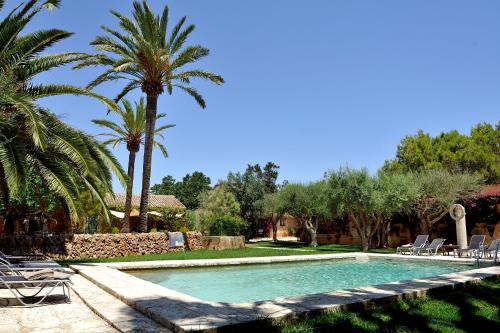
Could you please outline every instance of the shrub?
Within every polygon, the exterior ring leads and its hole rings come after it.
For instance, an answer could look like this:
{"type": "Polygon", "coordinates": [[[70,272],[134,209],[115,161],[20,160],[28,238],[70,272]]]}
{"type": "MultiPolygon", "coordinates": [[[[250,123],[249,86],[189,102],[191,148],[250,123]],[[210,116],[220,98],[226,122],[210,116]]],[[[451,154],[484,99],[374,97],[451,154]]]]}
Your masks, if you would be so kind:
{"type": "Polygon", "coordinates": [[[200,230],[197,228],[198,222],[198,218],[197,220],[196,212],[192,210],[188,210],[186,213],[186,228],[190,230],[200,230]]]}
{"type": "Polygon", "coordinates": [[[182,226],[184,227],[181,227],[179,231],[183,233],[189,232],[190,231],[186,226],[182,226]]]}
{"type": "Polygon", "coordinates": [[[288,236],[295,236],[296,234],[296,230],[292,227],[288,227],[288,236]]]}
{"type": "Polygon", "coordinates": [[[169,231],[178,231],[187,224],[186,214],[186,210],[183,208],[174,207],[170,207],[166,206],[160,210],[164,223],[164,228],[169,231]]]}
{"type": "Polygon", "coordinates": [[[114,234],[119,234],[120,232],[119,228],[117,227],[113,227],[111,231],[113,235],[114,234]]]}
{"type": "Polygon", "coordinates": [[[157,228],[151,228],[150,233],[156,233],[157,232],[157,228]]]}
{"type": "Polygon", "coordinates": [[[209,231],[211,235],[223,236],[236,236],[245,235],[249,227],[248,222],[243,219],[239,217],[227,216],[221,217],[207,217],[206,222],[209,226],[209,231]]]}

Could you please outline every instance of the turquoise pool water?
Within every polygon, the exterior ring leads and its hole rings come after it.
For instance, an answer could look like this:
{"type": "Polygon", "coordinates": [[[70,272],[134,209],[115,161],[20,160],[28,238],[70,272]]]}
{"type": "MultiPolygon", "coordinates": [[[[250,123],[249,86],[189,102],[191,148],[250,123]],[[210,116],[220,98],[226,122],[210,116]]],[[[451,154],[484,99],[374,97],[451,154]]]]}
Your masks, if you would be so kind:
{"type": "Polygon", "coordinates": [[[398,260],[376,259],[344,259],[338,260],[250,265],[225,266],[193,268],[129,271],[134,276],[195,297],[204,300],[237,303],[274,299],[280,297],[312,294],[399,281],[433,276],[471,269],[468,265],[398,260]]]}

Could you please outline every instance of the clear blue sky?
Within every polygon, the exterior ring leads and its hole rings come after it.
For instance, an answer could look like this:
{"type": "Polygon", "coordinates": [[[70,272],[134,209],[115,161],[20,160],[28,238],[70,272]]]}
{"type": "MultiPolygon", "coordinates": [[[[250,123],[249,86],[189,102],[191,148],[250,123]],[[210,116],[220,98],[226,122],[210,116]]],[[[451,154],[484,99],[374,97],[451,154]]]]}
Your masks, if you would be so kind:
{"type": "MultiPolygon", "coordinates": [[[[223,75],[228,83],[220,87],[195,83],[207,101],[207,109],[201,110],[193,100],[181,92],[160,96],[159,111],[168,113],[167,122],[178,125],[168,133],[166,143],[171,157],[164,160],[158,151],[154,156],[152,185],[168,174],[178,178],[197,170],[207,173],[214,183],[231,171],[242,171],[247,164],[273,161],[281,166],[280,180],[307,181],[320,178],[325,171],[347,164],[353,167],[367,167],[374,172],[388,159],[393,157],[400,138],[421,129],[434,135],[454,128],[466,133],[478,122],[497,122],[500,115],[500,1],[469,0],[409,1],[391,0],[295,1],[169,0],[172,23],[184,15],[198,26],[190,41],[208,46],[213,53],[199,66],[223,75]]],[[[115,28],[116,20],[108,13],[111,8],[129,14],[132,0],[63,0],[61,9],[40,16],[31,28],[56,27],[75,32],[74,36],[50,51],[94,51],[88,44],[100,31],[102,23],[115,28]]],[[[93,134],[101,132],[90,120],[105,117],[105,110],[99,103],[84,97],[60,97],[44,100],[43,104],[71,124],[93,134]]],[[[74,71],[63,68],[39,79],[84,85],[97,75],[97,70],[74,71]]],[[[112,98],[117,92],[118,83],[102,86],[98,91],[112,98]]],[[[138,159],[134,190],[139,193],[142,159],[138,159]]],[[[124,146],[114,151],[125,167],[128,155],[124,146]]],[[[158,11],[166,1],[149,1],[158,11]]],[[[139,91],[129,96],[131,100],[139,99],[139,91]]],[[[11,7],[17,0],[8,0],[11,7]]],[[[115,181],[117,191],[122,190],[115,181]]]]}

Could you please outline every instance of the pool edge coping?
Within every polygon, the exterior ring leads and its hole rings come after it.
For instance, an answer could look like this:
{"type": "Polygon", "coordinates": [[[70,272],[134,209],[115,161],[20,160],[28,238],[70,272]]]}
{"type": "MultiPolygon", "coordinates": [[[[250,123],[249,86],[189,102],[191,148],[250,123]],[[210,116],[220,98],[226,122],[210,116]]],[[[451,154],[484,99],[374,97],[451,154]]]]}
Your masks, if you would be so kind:
{"type": "Polygon", "coordinates": [[[142,262],[85,264],[71,265],[70,267],[95,284],[120,300],[151,318],[177,332],[195,331],[214,332],[230,326],[247,324],[257,320],[299,316],[305,313],[340,309],[380,302],[387,299],[413,297],[422,295],[433,289],[447,287],[454,287],[488,278],[500,278],[500,266],[495,266],[440,275],[430,278],[410,280],[331,292],[280,298],[272,300],[234,304],[204,301],[141,279],[120,270],[163,268],[194,267],[225,265],[260,264],[279,262],[293,262],[366,257],[394,259],[422,260],[473,264],[474,259],[457,258],[442,256],[437,257],[407,256],[392,254],[381,254],[354,252],[353,253],[263,257],[216,259],[206,259],[142,262]]]}

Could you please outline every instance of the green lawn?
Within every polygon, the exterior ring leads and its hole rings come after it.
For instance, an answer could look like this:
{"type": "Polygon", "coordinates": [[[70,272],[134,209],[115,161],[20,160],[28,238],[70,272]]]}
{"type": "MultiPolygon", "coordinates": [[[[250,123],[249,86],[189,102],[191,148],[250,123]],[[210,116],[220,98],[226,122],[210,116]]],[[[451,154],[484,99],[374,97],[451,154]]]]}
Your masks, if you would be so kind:
{"type": "MultiPolygon", "coordinates": [[[[232,249],[216,251],[214,250],[203,250],[191,251],[173,252],[161,254],[138,256],[121,257],[104,259],[89,259],[61,261],[65,265],[77,263],[82,263],[140,261],[163,260],[209,259],[226,258],[258,257],[273,256],[305,255],[333,253],[343,253],[359,251],[361,247],[335,244],[329,245],[319,246],[315,248],[305,246],[301,244],[286,242],[275,243],[269,242],[260,242],[258,243],[248,244],[244,249],[232,249]]],[[[373,252],[394,252],[394,249],[384,249],[382,250],[373,250],[373,252]]]]}
{"type": "Polygon", "coordinates": [[[385,306],[380,306],[370,310],[343,312],[329,312],[310,318],[301,319],[294,321],[277,321],[270,327],[266,327],[267,331],[286,333],[310,333],[335,332],[358,333],[422,333],[426,332],[437,333],[488,332],[500,332],[500,280],[484,281],[461,290],[436,292],[432,295],[410,300],[401,300],[385,306]]]}

